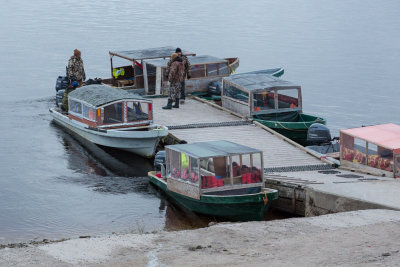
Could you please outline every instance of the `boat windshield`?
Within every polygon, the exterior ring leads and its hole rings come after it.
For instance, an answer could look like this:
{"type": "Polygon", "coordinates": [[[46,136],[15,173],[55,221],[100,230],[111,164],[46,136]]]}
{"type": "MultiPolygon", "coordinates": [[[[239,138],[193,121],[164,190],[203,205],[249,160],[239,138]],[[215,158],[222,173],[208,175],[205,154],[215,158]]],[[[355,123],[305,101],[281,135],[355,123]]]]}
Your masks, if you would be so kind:
{"type": "Polygon", "coordinates": [[[246,184],[257,183],[262,182],[262,174],[261,153],[255,153],[253,154],[247,154],[234,156],[230,159],[232,160],[233,184],[246,184]]]}
{"type": "Polygon", "coordinates": [[[68,104],[69,108],[69,112],[74,113],[80,115],[82,115],[82,106],[81,102],[76,101],[71,99],[69,99],[68,104]]]}
{"type": "Polygon", "coordinates": [[[226,62],[222,63],[214,63],[208,64],[206,65],[207,73],[207,77],[218,76],[224,75],[228,75],[229,73],[228,66],[226,62]]]}
{"type": "Polygon", "coordinates": [[[122,102],[118,102],[104,107],[104,116],[103,123],[106,124],[122,123],[123,121],[123,107],[122,102]]]}
{"type": "Polygon", "coordinates": [[[248,103],[249,96],[248,92],[243,91],[236,87],[230,84],[224,84],[224,95],[231,98],[238,100],[242,102],[248,103]]]}
{"type": "Polygon", "coordinates": [[[125,103],[127,103],[127,121],[130,122],[141,121],[148,120],[149,116],[148,113],[149,107],[149,103],[133,102],[130,101],[125,103]]]}
{"type": "Polygon", "coordinates": [[[275,109],[274,91],[267,91],[265,92],[259,93],[255,93],[254,96],[254,111],[259,111],[266,110],[275,109]]]}
{"type": "Polygon", "coordinates": [[[289,108],[297,108],[299,105],[298,101],[299,95],[299,94],[297,89],[289,89],[285,90],[278,90],[277,92],[278,96],[277,97],[278,105],[278,109],[289,108]]]}
{"type": "Polygon", "coordinates": [[[200,171],[202,187],[204,189],[228,186],[250,184],[262,182],[262,172],[261,153],[255,153],[253,154],[249,154],[237,155],[229,157],[217,157],[200,160],[200,171]]]}
{"type": "Polygon", "coordinates": [[[194,78],[200,78],[205,77],[205,65],[203,64],[199,64],[197,65],[192,65],[190,71],[191,77],[194,78]]]}
{"type": "Polygon", "coordinates": [[[185,153],[179,152],[172,150],[168,150],[167,161],[167,176],[183,182],[184,181],[193,184],[199,184],[199,172],[198,159],[191,157],[185,153]]]}

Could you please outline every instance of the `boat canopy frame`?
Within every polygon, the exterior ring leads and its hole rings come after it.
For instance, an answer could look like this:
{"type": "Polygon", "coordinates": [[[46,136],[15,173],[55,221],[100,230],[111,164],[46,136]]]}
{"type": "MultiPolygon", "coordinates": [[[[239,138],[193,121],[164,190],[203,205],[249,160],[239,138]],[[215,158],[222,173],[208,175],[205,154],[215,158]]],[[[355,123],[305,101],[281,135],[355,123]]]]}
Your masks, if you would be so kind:
{"type": "Polygon", "coordinates": [[[385,124],[348,129],[340,131],[340,138],[341,142],[340,149],[340,157],[341,165],[348,168],[369,172],[376,175],[382,175],[396,178],[400,178],[400,127],[399,125],[388,123],[390,124],[385,124]]]}
{"type": "MultiPolygon", "coordinates": [[[[189,71],[191,77],[189,82],[203,79],[211,79],[229,76],[231,72],[228,60],[208,55],[200,55],[198,56],[188,56],[188,59],[191,65],[191,69],[189,71]]],[[[150,66],[151,68],[155,69],[155,94],[162,94],[162,90],[169,87],[168,77],[166,75],[166,69],[170,58],[159,58],[157,59],[144,60],[143,62],[146,66],[150,66]]]]}
{"type": "MultiPolygon", "coordinates": [[[[137,89],[141,88],[141,79],[136,79],[137,71],[135,66],[139,66],[143,71],[144,87],[146,92],[148,92],[147,69],[143,61],[147,59],[170,58],[171,54],[175,52],[176,48],[171,46],[164,46],[166,47],[161,47],[142,49],[135,50],[113,51],[109,51],[111,76],[112,78],[113,84],[115,84],[116,80],[125,79],[124,77],[116,78],[114,74],[113,57],[115,56],[130,61],[131,65],[118,67],[119,68],[131,68],[130,73],[133,79],[133,84],[137,89]]],[[[195,56],[196,54],[187,50],[182,50],[182,54],[189,56],[195,56]]]]}
{"type": "Polygon", "coordinates": [[[76,89],[70,93],[68,98],[69,110],[69,114],[70,118],[74,118],[84,123],[86,122],[90,127],[100,128],[125,128],[139,125],[143,126],[153,124],[152,107],[152,100],[144,98],[133,93],[131,93],[105,85],[88,85],[76,89]],[[121,123],[104,123],[105,108],[119,103],[121,103],[121,123]],[[141,113],[143,107],[140,104],[141,103],[147,104],[147,120],[128,121],[129,105],[130,102],[140,103],[138,105],[131,104],[133,109],[135,105],[139,109],[141,113]],[[82,104],[76,110],[73,106],[78,104],[82,104]],[[86,108],[89,115],[87,116],[84,115],[86,108]]]}
{"type": "Polygon", "coordinates": [[[264,171],[263,152],[260,150],[223,140],[221,141],[203,142],[191,144],[172,145],[166,147],[166,162],[167,168],[166,177],[168,181],[167,185],[169,190],[193,198],[200,199],[201,195],[206,193],[258,187],[263,187],[264,180],[263,169],[264,171]],[[242,157],[248,155],[249,165],[245,167],[249,169],[249,178],[254,171],[254,180],[243,183],[243,175],[248,175],[244,172],[242,176],[237,176],[238,171],[233,169],[238,166],[242,167],[244,161],[242,157]],[[225,168],[225,173],[226,177],[218,176],[216,168],[225,168]],[[205,187],[205,183],[215,183],[216,179],[220,179],[220,185],[213,184],[205,187]],[[188,178],[184,179],[184,169],[187,169],[188,178]],[[212,158],[213,172],[208,168],[212,158]],[[259,179],[255,181],[255,171],[259,175],[259,179]],[[234,156],[239,162],[234,161],[234,156]],[[206,161],[207,166],[203,166],[206,161]]]}
{"type": "Polygon", "coordinates": [[[222,83],[222,91],[221,95],[222,101],[222,106],[235,112],[247,117],[252,117],[256,115],[285,113],[290,112],[295,112],[302,113],[302,97],[301,86],[278,78],[260,71],[258,72],[251,72],[233,75],[228,77],[224,77],[222,83]],[[255,103],[259,103],[260,97],[264,99],[269,99],[270,104],[265,104],[269,109],[262,109],[255,103]],[[241,91],[242,99],[234,98],[231,94],[232,89],[233,90],[241,91]],[[288,95],[289,90],[296,91],[295,97],[288,95]],[[286,107],[280,107],[281,105],[286,107]]]}

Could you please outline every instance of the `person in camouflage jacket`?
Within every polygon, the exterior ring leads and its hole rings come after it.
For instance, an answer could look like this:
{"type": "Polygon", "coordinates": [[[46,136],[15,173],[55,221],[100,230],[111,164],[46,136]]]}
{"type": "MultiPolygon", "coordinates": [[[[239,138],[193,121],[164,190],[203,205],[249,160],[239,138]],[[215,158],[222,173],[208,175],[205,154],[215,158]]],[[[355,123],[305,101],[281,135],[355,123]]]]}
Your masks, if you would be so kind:
{"type": "MultiPolygon", "coordinates": [[[[186,94],[185,93],[185,79],[191,79],[190,72],[191,67],[189,59],[188,60],[187,56],[183,55],[181,50],[180,48],[176,48],[176,52],[180,58],[181,58],[184,66],[184,78],[182,82],[181,83],[180,96],[181,104],[183,104],[184,103],[186,94]]],[[[172,59],[171,58],[167,65],[167,76],[169,73],[170,67],[172,63],[172,59]]]]}
{"type": "Polygon", "coordinates": [[[83,61],[81,58],[81,52],[77,49],[74,50],[74,55],[69,59],[68,64],[67,71],[67,75],[70,81],[71,82],[76,81],[81,85],[86,78],[84,68],[83,61]]]}
{"type": "Polygon", "coordinates": [[[162,108],[164,109],[179,108],[179,101],[181,90],[181,84],[183,80],[184,82],[184,75],[185,73],[184,68],[183,61],[181,57],[179,57],[177,53],[173,53],[171,56],[171,63],[168,72],[168,81],[170,82],[170,86],[168,94],[168,104],[162,108]],[[173,107],[172,104],[174,101],[175,101],[175,103],[173,107]]]}

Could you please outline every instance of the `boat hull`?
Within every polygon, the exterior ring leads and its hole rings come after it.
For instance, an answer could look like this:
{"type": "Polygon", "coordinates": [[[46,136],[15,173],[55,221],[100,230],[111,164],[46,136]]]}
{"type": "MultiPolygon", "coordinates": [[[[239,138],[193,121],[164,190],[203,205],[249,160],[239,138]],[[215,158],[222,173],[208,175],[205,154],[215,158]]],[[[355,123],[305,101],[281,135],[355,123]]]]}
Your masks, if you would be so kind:
{"type": "Polygon", "coordinates": [[[307,133],[308,129],[312,124],[317,123],[326,124],[326,120],[322,118],[310,115],[304,114],[300,114],[301,121],[286,121],[270,120],[266,120],[258,119],[254,118],[254,121],[257,121],[262,124],[289,138],[290,139],[304,146],[309,145],[307,141],[307,133]]]}
{"type": "Polygon", "coordinates": [[[208,195],[202,195],[200,199],[194,199],[168,190],[166,182],[162,179],[158,178],[150,171],[149,176],[150,182],[159,188],[175,201],[179,204],[192,211],[210,216],[221,217],[232,220],[238,221],[261,220],[264,214],[269,208],[272,201],[278,198],[278,193],[275,189],[268,192],[262,192],[254,194],[228,196],[208,195]]]}
{"type": "Polygon", "coordinates": [[[141,131],[121,131],[115,130],[101,131],[90,129],[84,124],[68,118],[67,116],[58,112],[55,108],[51,108],[50,111],[54,121],[61,126],[72,132],[93,143],[99,145],[127,151],[148,158],[154,156],[156,148],[160,139],[168,134],[168,131],[166,127],[162,127],[157,130],[141,131]]]}

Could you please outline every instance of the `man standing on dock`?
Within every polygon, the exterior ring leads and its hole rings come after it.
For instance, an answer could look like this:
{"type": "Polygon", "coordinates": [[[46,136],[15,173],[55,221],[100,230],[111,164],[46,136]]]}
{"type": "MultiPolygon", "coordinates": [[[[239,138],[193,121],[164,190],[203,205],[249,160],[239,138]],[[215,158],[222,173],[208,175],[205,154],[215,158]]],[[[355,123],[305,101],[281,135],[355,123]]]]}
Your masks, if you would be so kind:
{"type": "Polygon", "coordinates": [[[164,109],[172,109],[172,107],[177,108],[179,108],[179,99],[181,91],[181,84],[184,79],[184,67],[183,62],[181,57],[179,57],[177,53],[172,53],[171,58],[170,62],[171,62],[169,69],[167,70],[168,74],[168,81],[170,82],[170,86],[168,94],[168,102],[166,106],[162,107],[164,109]],[[173,107],[172,104],[174,101],[175,101],[175,103],[173,107]]]}
{"type": "MultiPolygon", "coordinates": [[[[186,78],[188,79],[192,78],[191,77],[189,72],[191,67],[190,62],[186,56],[182,54],[182,50],[180,48],[176,48],[176,51],[175,51],[182,60],[184,67],[184,75],[182,83],[181,81],[180,98],[180,103],[183,104],[184,104],[185,100],[185,95],[186,97],[185,90],[185,82],[186,78]]],[[[172,58],[171,58],[167,65],[167,74],[169,74],[169,72],[172,62],[172,58]]]]}
{"type": "Polygon", "coordinates": [[[67,73],[68,78],[71,84],[74,80],[78,82],[80,86],[82,85],[86,78],[85,73],[83,62],[81,58],[81,52],[77,49],[74,50],[74,55],[70,58],[68,62],[67,73]]]}

